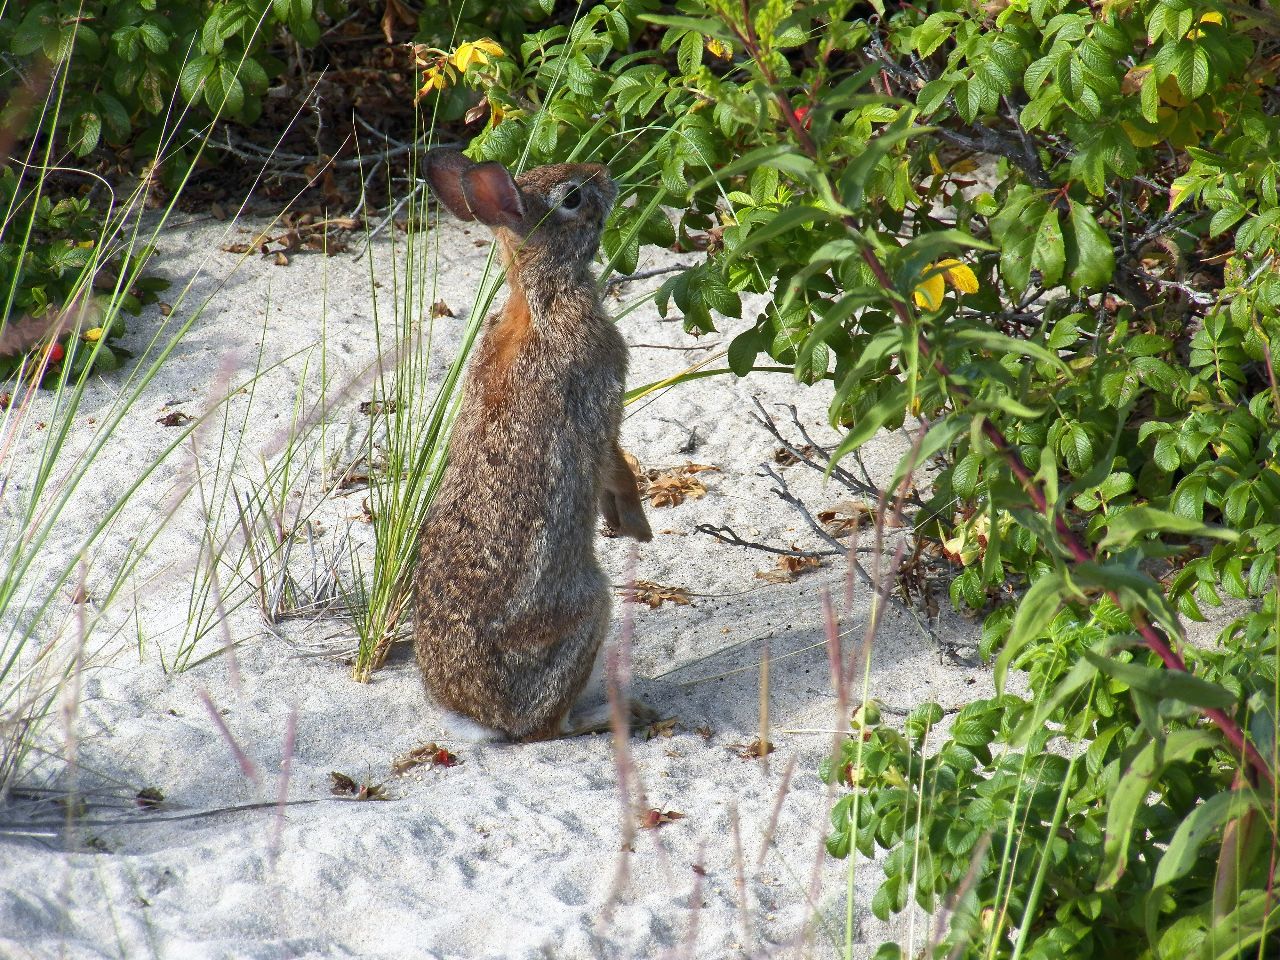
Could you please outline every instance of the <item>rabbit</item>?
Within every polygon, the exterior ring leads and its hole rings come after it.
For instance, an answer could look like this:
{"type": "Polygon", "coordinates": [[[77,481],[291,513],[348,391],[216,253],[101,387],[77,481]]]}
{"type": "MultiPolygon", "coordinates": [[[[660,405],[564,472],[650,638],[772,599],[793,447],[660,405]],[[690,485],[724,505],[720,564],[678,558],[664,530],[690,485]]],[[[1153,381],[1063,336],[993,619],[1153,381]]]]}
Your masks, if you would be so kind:
{"type": "Polygon", "coordinates": [[[605,311],[590,267],[618,190],[602,164],[561,164],[538,167],[514,177],[498,162],[475,163],[458,150],[438,148],[427,154],[426,179],[434,194],[456,218],[486,224],[496,236],[510,294],[504,306],[489,318],[466,375],[443,476],[420,532],[412,581],[416,656],[429,696],[448,713],[447,726],[476,740],[536,741],[607,727],[607,705],[573,726],[569,713],[594,672],[610,622],[611,585],[596,561],[594,539],[597,513],[617,532],[643,542],[653,539],[634,478],[618,442],[627,359],[626,343],[605,311]]]}

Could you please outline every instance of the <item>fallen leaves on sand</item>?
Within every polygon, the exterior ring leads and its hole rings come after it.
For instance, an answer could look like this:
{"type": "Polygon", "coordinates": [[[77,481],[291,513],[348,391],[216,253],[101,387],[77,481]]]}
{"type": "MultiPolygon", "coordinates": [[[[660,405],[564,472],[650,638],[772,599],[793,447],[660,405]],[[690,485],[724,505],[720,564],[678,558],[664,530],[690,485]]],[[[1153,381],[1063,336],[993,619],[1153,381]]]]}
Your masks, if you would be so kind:
{"type": "Polygon", "coordinates": [[[640,829],[649,830],[655,830],[686,817],[683,813],[673,810],[663,811],[657,808],[651,808],[640,813],[637,818],[637,824],[640,829]]]}
{"type": "Polygon", "coordinates": [[[678,720],[674,716],[654,721],[643,729],[644,740],[651,740],[659,737],[666,738],[673,737],[678,728],[678,720]]]}
{"type": "Polygon", "coordinates": [[[749,743],[737,743],[728,745],[727,749],[731,750],[740,758],[746,760],[760,759],[776,750],[776,745],[769,741],[757,737],[749,743]]]}
{"type": "Polygon", "coordinates": [[[392,772],[398,776],[418,767],[425,766],[429,768],[438,767],[453,767],[461,762],[457,755],[433,742],[429,742],[412,749],[406,754],[395,759],[392,766],[392,772]]]}
{"type": "Polygon", "coordinates": [[[343,238],[329,231],[351,231],[357,228],[358,220],[347,217],[323,217],[313,213],[303,213],[299,215],[284,213],[279,221],[284,230],[271,236],[264,232],[256,234],[250,241],[233,243],[221,248],[226,252],[236,254],[255,253],[265,256],[272,256],[278,265],[288,265],[287,254],[300,250],[309,250],[331,254],[347,249],[343,238]]]}
{"type": "Polygon", "coordinates": [[[153,787],[147,787],[138,791],[135,797],[135,801],[136,805],[143,809],[154,809],[164,802],[165,796],[160,789],[153,787]]]}
{"type": "Polygon", "coordinates": [[[786,583],[793,582],[802,574],[823,565],[820,557],[794,554],[788,554],[779,557],[776,568],[756,572],[755,577],[770,583],[786,583]]]}
{"type": "Polygon", "coordinates": [[[654,507],[669,506],[676,506],[688,499],[699,499],[707,493],[707,489],[701,480],[697,478],[697,474],[710,471],[720,472],[720,467],[687,462],[683,465],[662,471],[654,469],[650,470],[641,478],[643,493],[654,507]]]}
{"type": "Polygon", "coordinates": [[[174,410],[156,420],[157,423],[166,427],[180,427],[191,423],[195,418],[179,410],[174,410]]]}
{"type": "Polygon", "coordinates": [[[872,506],[861,500],[845,500],[837,503],[828,509],[818,512],[817,519],[832,536],[840,538],[848,535],[870,520],[873,514],[872,506]]]}
{"type": "Polygon", "coordinates": [[[788,447],[780,446],[774,449],[773,458],[775,462],[784,467],[800,462],[801,457],[810,458],[814,452],[813,446],[807,444],[802,447],[798,448],[794,454],[788,447]],[[796,456],[797,452],[801,456],[796,456]]]}
{"type": "Polygon", "coordinates": [[[634,602],[646,604],[652,609],[657,609],[665,602],[671,602],[676,605],[690,605],[691,601],[687,588],[675,586],[670,586],[644,580],[636,580],[632,588],[625,592],[626,598],[634,602]]]}
{"type": "Polygon", "coordinates": [[[342,796],[361,801],[379,800],[384,801],[390,799],[381,784],[361,783],[342,773],[334,771],[330,773],[331,785],[331,793],[336,796],[342,796]]]}

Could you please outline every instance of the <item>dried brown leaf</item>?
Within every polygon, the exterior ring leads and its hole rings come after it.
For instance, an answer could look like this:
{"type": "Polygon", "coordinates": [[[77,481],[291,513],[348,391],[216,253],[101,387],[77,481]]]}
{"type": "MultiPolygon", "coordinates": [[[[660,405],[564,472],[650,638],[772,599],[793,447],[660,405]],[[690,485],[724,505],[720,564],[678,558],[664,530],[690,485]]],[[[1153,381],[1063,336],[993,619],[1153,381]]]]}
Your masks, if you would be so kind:
{"type": "Polygon", "coordinates": [[[431,318],[452,317],[456,315],[450,306],[443,300],[439,300],[434,303],[431,309],[431,318]]]}
{"type": "Polygon", "coordinates": [[[331,793],[336,796],[345,796],[355,800],[364,801],[384,801],[390,799],[381,784],[359,783],[347,775],[333,770],[330,775],[331,783],[331,793]]]}
{"type": "Polygon", "coordinates": [[[637,580],[630,590],[626,592],[626,598],[634,602],[646,604],[652,609],[656,609],[664,603],[669,601],[676,605],[691,605],[691,600],[687,588],[675,586],[670,586],[644,580],[637,580]]]}
{"type": "Polygon", "coordinates": [[[157,423],[166,427],[181,427],[192,422],[195,418],[179,410],[174,410],[157,419],[157,423]]]}
{"type": "Polygon", "coordinates": [[[873,513],[873,508],[863,500],[845,500],[837,503],[827,509],[818,512],[817,519],[831,535],[838,538],[848,535],[868,521],[873,513]]]}
{"type": "MultiPolygon", "coordinates": [[[[773,458],[779,465],[786,467],[800,462],[800,457],[798,457],[785,447],[781,446],[774,449],[773,458]]],[[[811,457],[814,452],[814,448],[810,445],[805,444],[802,448],[798,448],[798,452],[805,457],[811,457]]]]}
{"type": "Polygon", "coordinates": [[[822,562],[821,557],[789,554],[779,557],[776,568],[756,572],[755,577],[770,583],[788,583],[793,582],[802,574],[821,566],[822,562]]]}
{"type": "Polygon", "coordinates": [[[673,737],[678,728],[678,719],[673,717],[656,720],[643,729],[644,739],[649,740],[660,737],[669,738],[673,737]]]}
{"type": "MultiPolygon", "coordinates": [[[[638,476],[638,486],[653,506],[676,506],[688,499],[697,499],[707,494],[706,486],[694,475],[710,471],[719,472],[721,467],[688,462],[683,465],[665,470],[652,469],[638,476]]],[[[631,458],[627,461],[638,474],[638,464],[631,458]]]]}
{"type": "Polygon", "coordinates": [[[760,759],[776,750],[776,745],[769,741],[757,737],[749,743],[737,743],[728,745],[727,749],[731,750],[740,758],[746,760],[760,759]]]}

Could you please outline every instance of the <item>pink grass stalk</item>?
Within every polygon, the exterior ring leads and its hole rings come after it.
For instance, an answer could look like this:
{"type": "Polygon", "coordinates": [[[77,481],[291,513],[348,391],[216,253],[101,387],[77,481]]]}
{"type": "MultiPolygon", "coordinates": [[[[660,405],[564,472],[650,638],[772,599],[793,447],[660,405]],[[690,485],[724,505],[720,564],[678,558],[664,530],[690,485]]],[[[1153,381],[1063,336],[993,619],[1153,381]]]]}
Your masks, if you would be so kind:
{"type": "Polygon", "coordinates": [[[259,770],[240,745],[232,733],[215,706],[209,693],[203,688],[198,691],[198,695],[212,719],[220,734],[227,743],[243,775],[256,786],[260,786],[262,778],[259,770]]]}
{"type": "Polygon", "coordinates": [[[274,867],[278,859],[285,820],[285,810],[287,803],[292,770],[292,763],[295,751],[298,709],[295,703],[290,709],[286,722],[282,753],[280,780],[276,804],[276,810],[269,845],[269,860],[274,867]]]}
{"type": "Polygon", "coordinates": [[[740,824],[739,811],[736,803],[731,803],[729,807],[730,828],[734,861],[734,882],[737,893],[743,952],[747,952],[751,939],[751,928],[749,910],[747,899],[747,890],[740,824]]]}

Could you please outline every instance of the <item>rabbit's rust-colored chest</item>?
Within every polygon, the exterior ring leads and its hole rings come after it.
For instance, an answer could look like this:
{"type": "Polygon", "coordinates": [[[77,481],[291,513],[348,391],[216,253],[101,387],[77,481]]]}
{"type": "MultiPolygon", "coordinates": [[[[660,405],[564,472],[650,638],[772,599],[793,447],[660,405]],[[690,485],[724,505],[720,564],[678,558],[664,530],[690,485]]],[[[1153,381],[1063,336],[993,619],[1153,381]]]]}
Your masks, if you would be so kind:
{"type": "Polygon", "coordinates": [[[517,357],[533,335],[533,322],[529,305],[521,290],[513,290],[502,311],[486,332],[482,349],[487,356],[476,367],[477,378],[482,389],[483,404],[490,413],[501,407],[512,386],[513,370],[517,357]]]}

